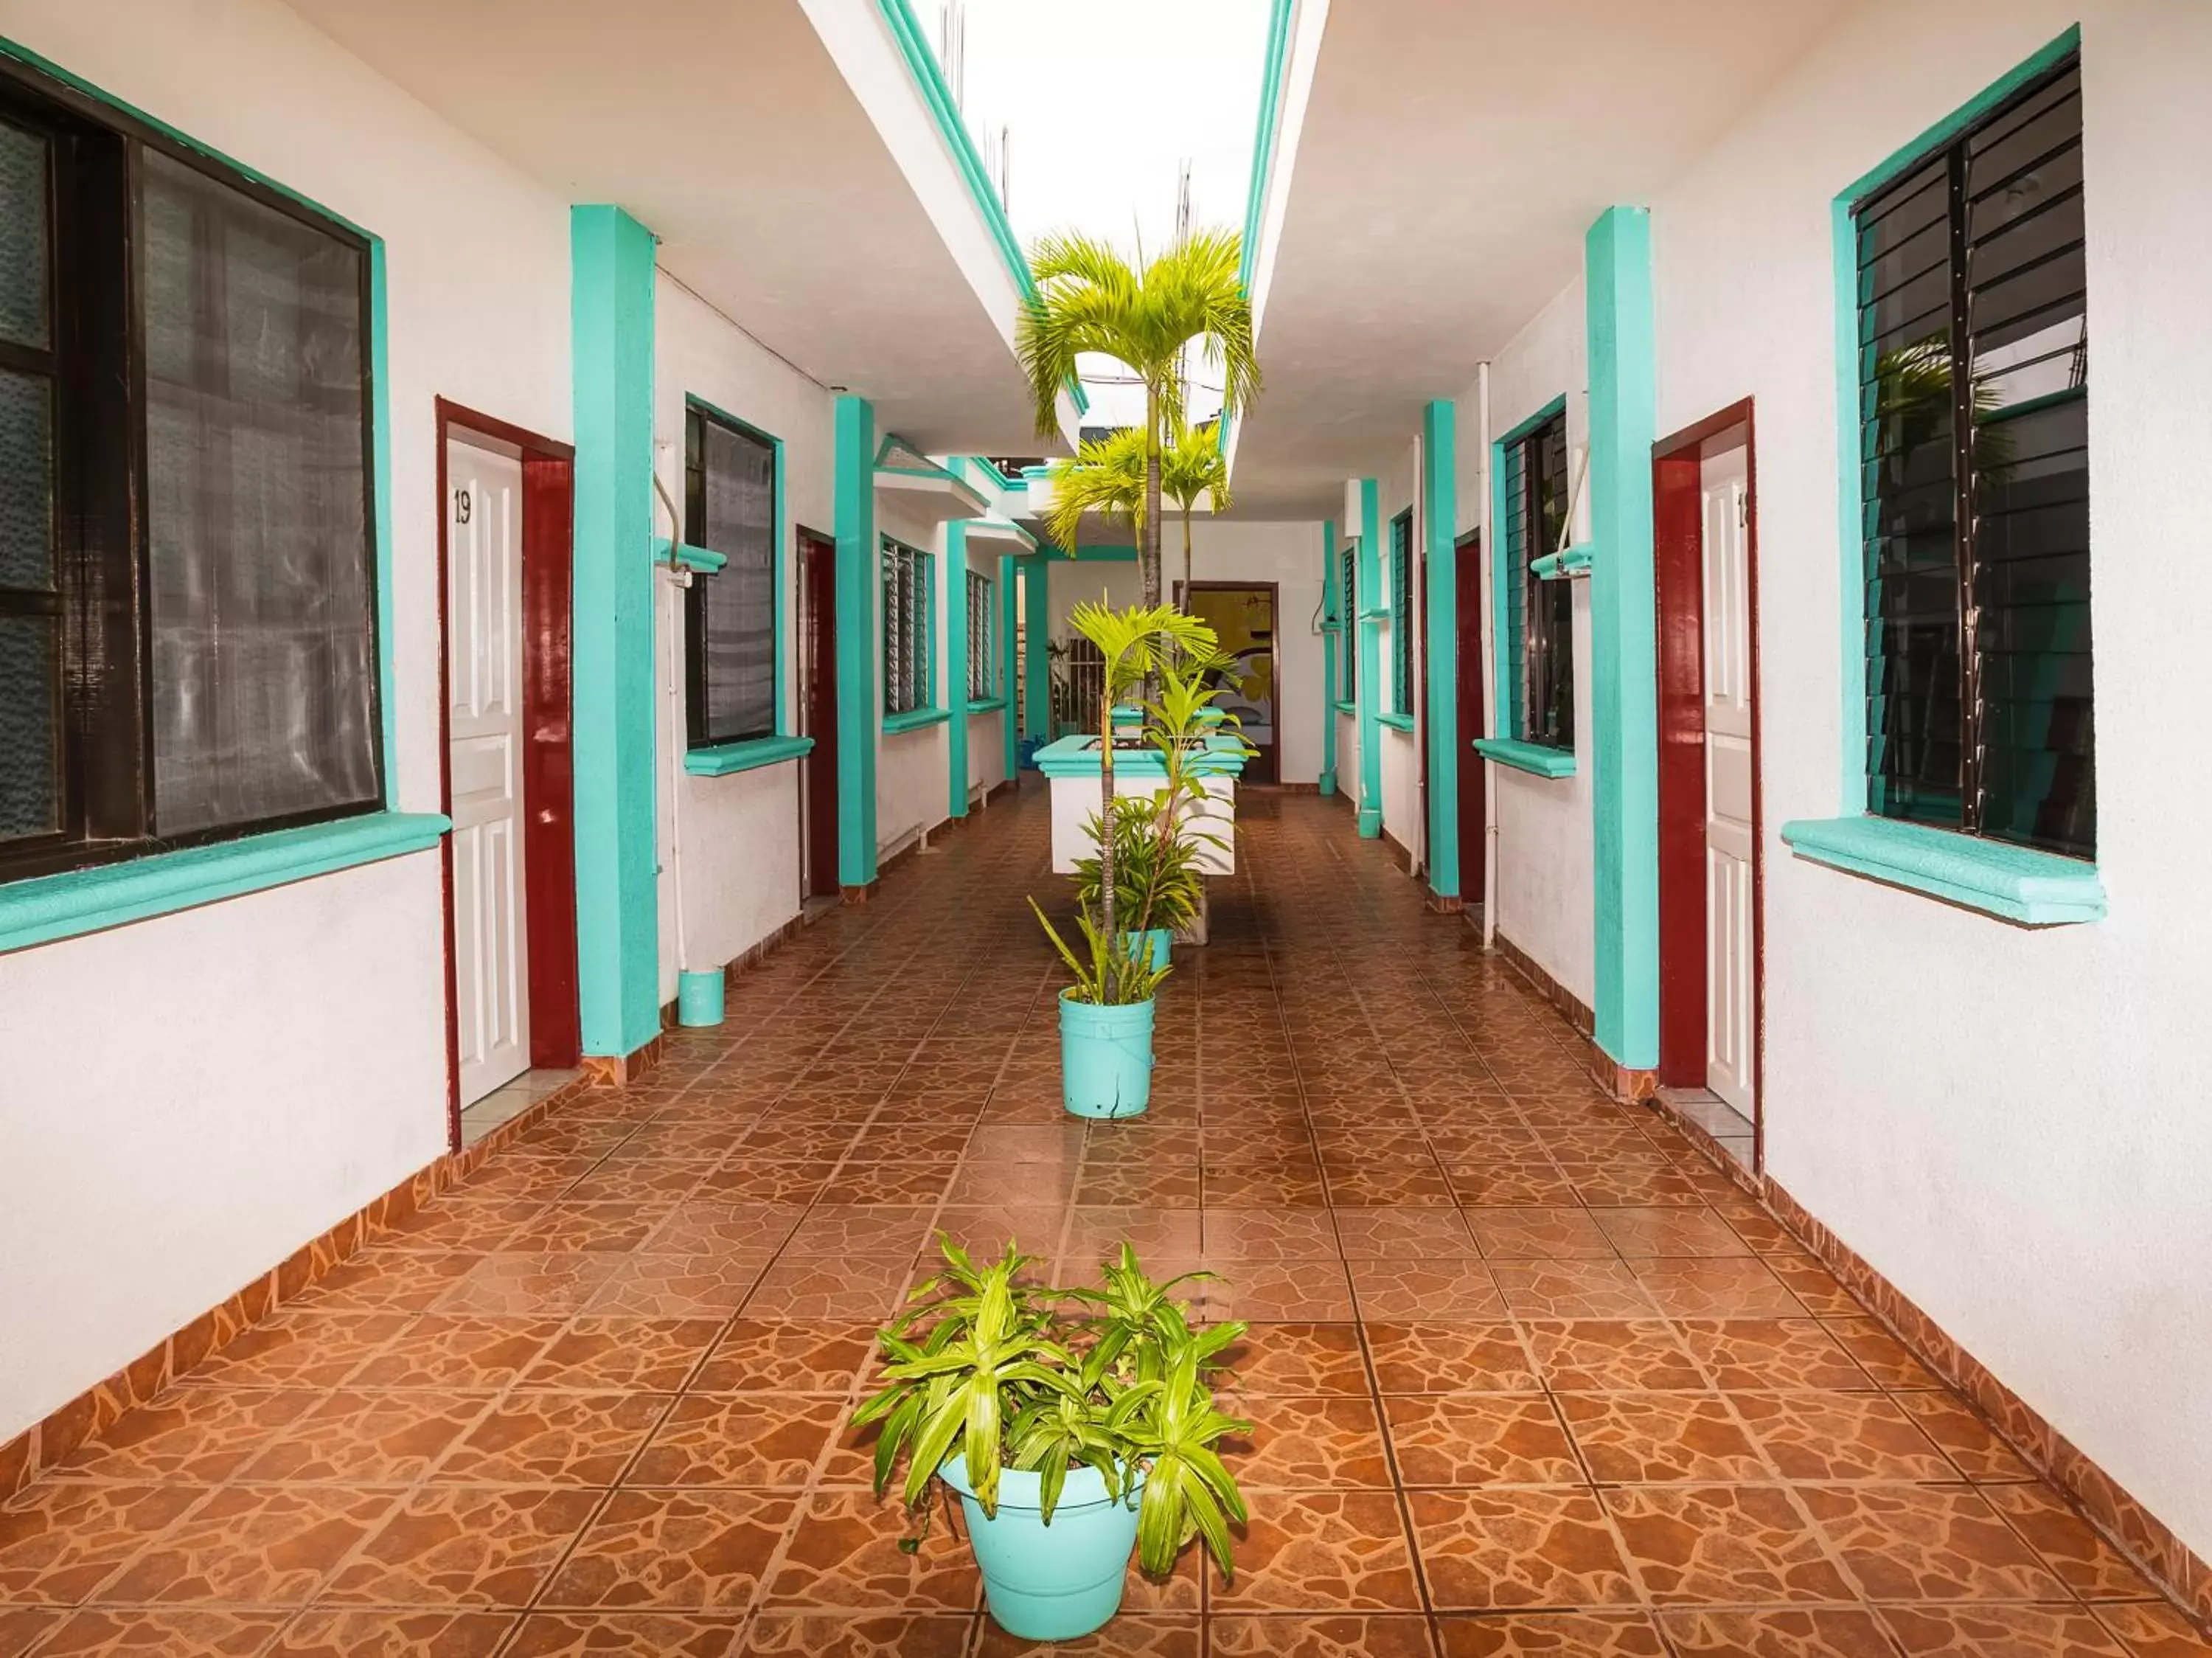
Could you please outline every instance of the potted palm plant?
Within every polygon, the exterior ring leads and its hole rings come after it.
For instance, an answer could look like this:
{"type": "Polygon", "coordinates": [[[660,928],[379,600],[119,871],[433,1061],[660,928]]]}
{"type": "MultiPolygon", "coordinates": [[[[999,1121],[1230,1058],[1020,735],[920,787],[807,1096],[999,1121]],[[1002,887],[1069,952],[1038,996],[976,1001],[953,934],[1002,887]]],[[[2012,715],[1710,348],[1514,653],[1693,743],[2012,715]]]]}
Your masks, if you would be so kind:
{"type": "Polygon", "coordinates": [[[959,1496],[992,1617],[1011,1633],[1030,1640],[1071,1640],[1100,1628],[1118,1611],[1132,1551],[1146,1573],[1165,1576],[1185,1545],[1202,1537],[1226,1577],[1233,1573],[1230,1527],[1248,1515],[1239,1488],[1218,1452],[1221,1440],[1251,1429],[1215,1408],[1213,1361],[1247,1331],[1242,1322],[1194,1328],[1172,1291],[1185,1279],[1154,1283],[1126,1243],[1097,1289],[1050,1289],[1024,1281],[1032,1260],[1010,1242],[1000,1259],[980,1266],[948,1238],[939,1238],[946,1270],[913,1292],[908,1309],[880,1336],[885,1385],[855,1411],[854,1426],[880,1425],[873,1466],[878,1496],[905,1466],[901,1493],[927,1531],[933,1480],[959,1496]]]}
{"type": "MultiPolygon", "coordinates": [[[[1094,1119],[1139,1115],[1150,1104],[1155,992],[1170,968],[1154,964],[1149,952],[1132,952],[1123,946],[1114,833],[1100,834],[1095,907],[1080,910],[1077,918],[1084,949],[1074,949],[1031,899],[1031,907],[1074,979],[1060,996],[1064,1105],[1070,1113],[1094,1119]]],[[[1099,823],[1115,822],[1116,749],[1149,746],[1146,738],[1115,731],[1114,705],[1149,676],[1168,652],[1211,659],[1216,642],[1211,628],[1170,606],[1118,609],[1085,600],[1071,612],[1070,626],[1097,648],[1103,665],[1097,739],[1100,769],[1099,823]]]]}
{"type": "MultiPolygon", "coordinates": [[[[1113,811],[1117,917],[1127,949],[1149,956],[1152,965],[1164,969],[1170,964],[1172,938],[1195,923],[1202,887],[1198,846],[1177,831],[1176,814],[1161,798],[1125,795],[1115,799],[1113,811]]],[[[1103,859],[1096,856],[1078,860],[1075,874],[1077,900],[1086,914],[1098,911],[1103,859]]],[[[1105,837],[1098,818],[1089,820],[1092,837],[1103,841],[1105,837]]]]}

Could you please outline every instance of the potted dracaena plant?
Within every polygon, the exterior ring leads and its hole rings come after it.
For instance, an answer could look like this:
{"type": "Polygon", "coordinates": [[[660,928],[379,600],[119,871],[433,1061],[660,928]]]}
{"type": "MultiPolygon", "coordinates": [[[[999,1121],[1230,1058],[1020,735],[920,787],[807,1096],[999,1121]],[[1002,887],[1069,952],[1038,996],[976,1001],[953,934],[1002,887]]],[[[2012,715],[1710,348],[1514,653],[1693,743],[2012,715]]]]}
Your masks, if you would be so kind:
{"type": "MultiPolygon", "coordinates": [[[[1060,997],[1064,1106],[1070,1113],[1092,1119],[1139,1115],[1150,1104],[1155,992],[1170,968],[1154,964],[1149,951],[1130,951],[1123,942],[1114,834],[1101,832],[1097,840],[1099,869],[1094,907],[1078,910],[1081,950],[1073,948],[1031,898],[1030,905],[1073,978],[1060,997]]],[[[1210,627],[1170,606],[1119,609],[1085,600],[1071,612],[1070,626],[1099,649],[1103,668],[1098,731],[1101,795],[1097,820],[1103,826],[1115,820],[1117,751],[1150,748],[1147,737],[1115,732],[1114,705],[1146,680],[1169,654],[1211,660],[1217,641],[1210,627]]]]}
{"type": "Polygon", "coordinates": [[[927,1529],[933,1479],[959,1496],[991,1616],[1011,1633],[1031,1640],[1071,1640],[1103,1626],[1119,1608],[1132,1549],[1146,1574],[1165,1576],[1185,1545],[1201,1537],[1226,1577],[1233,1573],[1230,1527],[1247,1519],[1245,1503],[1218,1450],[1222,1441],[1251,1428],[1215,1408],[1216,1359],[1247,1332],[1241,1321],[1197,1327],[1171,1291],[1196,1275],[1155,1283],[1126,1242],[1096,1289],[1054,1289],[1028,1281],[1032,1260],[1010,1242],[1000,1259],[982,1265],[940,1234],[945,1271],[914,1291],[906,1311],[879,1335],[885,1385],[857,1409],[854,1426],[880,1426],[873,1460],[879,1496],[905,1465],[901,1492],[919,1521],[910,1549],[927,1529]]]}

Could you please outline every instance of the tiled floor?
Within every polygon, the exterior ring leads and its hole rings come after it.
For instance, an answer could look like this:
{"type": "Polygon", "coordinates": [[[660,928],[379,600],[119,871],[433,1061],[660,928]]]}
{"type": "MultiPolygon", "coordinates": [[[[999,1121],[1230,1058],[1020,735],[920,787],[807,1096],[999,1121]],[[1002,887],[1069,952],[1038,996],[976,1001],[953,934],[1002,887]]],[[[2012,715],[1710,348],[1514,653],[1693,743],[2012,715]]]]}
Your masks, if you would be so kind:
{"type": "Polygon", "coordinates": [[[1583,1082],[1555,1019],[1480,956],[1462,923],[1433,915],[1338,802],[1249,796],[1242,873],[1214,905],[1212,945],[1185,953],[1163,999],[1156,1111],[1146,1120],[1081,1128],[1060,1113],[1050,965],[1020,903],[1045,877],[1042,804],[1028,798],[891,875],[877,901],[811,927],[733,990],[725,1027],[678,1037],[647,1087],[585,1097],[446,1198],[0,1512],[0,1652],[240,1655],[897,1654],[912,1658],[1018,1650],[977,1617],[978,1581],[944,1527],[909,1558],[843,1431],[873,1324],[895,1306],[933,1229],[1021,1241],[1078,1271],[1126,1235],[1158,1267],[1212,1267],[1204,1307],[1256,1321],[1237,1385],[1258,1431],[1237,1460],[1255,1512],[1233,1584],[1186,1562],[1169,1582],[1133,1582],[1126,1616],[1085,1652],[1194,1655],[1989,1655],[2170,1658],[2212,1651],[1809,1260],[1650,1114],[1607,1105],[1583,1082]]]}

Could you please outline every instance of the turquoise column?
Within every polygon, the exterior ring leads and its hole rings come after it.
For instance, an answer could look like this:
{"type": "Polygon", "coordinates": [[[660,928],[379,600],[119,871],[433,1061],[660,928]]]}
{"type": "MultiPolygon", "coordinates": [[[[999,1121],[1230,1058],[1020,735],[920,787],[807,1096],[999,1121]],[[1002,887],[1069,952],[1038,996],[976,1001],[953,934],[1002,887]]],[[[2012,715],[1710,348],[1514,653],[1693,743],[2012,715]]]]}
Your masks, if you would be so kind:
{"type": "Polygon", "coordinates": [[[1317,784],[1320,795],[1329,797],[1337,791],[1337,716],[1335,707],[1340,680],[1339,659],[1340,642],[1350,636],[1345,631],[1346,612],[1340,593],[1338,547],[1335,522],[1333,519],[1322,524],[1323,600],[1324,630],[1322,638],[1324,659],[1322,702],[1322,760],[1317,784]]]}
{"type": "Polygon", "coordinates": [[[652,509],[655,250],[653,235],[618,208],[576,206],[571,215],[573,398],[575,442],[573,562],[574,826],[581,1037],[586,1054],[618,1058],[639,1050],[659,1033],[655,755],[654,589],[652,509]]]}
{"type": "Polygon", "coordinates": [[[1358,705],[1360,735],[1360,791],[1357,828],[1362,838],[1380,838],[1382,828],[1379,729],[1380,647],[1378,626],[1369,614],[1382,607],[1378,480],[1370,478],[1360,480],[1361,522],[1357,558],[1357,603],[1347,624],[1356,629],[1358,668],[1358,705]]]}
{"type": "Polygon", "coordinates": [[[834,525],[836,546],[836,606],[840,882],[847,887],[867,887],[877,876],[877,755],[880,702],[877,683],[875,595],[879,570],[873,481],[875,441],[872,405],[865,398],[840,394],[835,410],[834,525]]]}
{"type": "Polygon", "coordinates": [[[1002,555],[999,560],[997,633],[994,646],[998,659],[994,696],[1005,704],[1001,715],[1005,776],[1011,781],[1018,777],[1019,740],[1015,698],[1016,669],[1015,644],[1017,628],[1017,575],[1019,566],[1014,555],[1002,555]]]}
{"type": "Polygon", "coordinates": [[[956,520],[947,524],[944,609],[946,644],[946,675],[943,684],[943,704],[948,710],[948,815],[954,819],[968,815],[969,717],[967,712],[969,675],[967,522],[956,520]]]}
{"type": "Polygon", "coordinates": [[[1048,556],[1038,554],[1025,557],[1024,627],[1026,729],[1049,742],[1058,735],[1051,729],[1051,693],[1048,644],[1049,631],[1048,556]]]}
{"type": "Polygon", "coordinates": [[[1657,738],[1652,451],[1656,436],[1656,349],[1650,213],[1644,208],[1613,207],[1597,218],[1585,239],[1593,558],[1590,593],[1592,629],[1595,1038],[1600,1046],[1623,1067],[1655,1067],[1658,1056],[1657,738]]]}
{"type": "Polygon", "coordinates": [[[1425,531],[1424,567],[1426,592],[1427,704],[1425,721],[1428,758],[1427,839],[1430,885],[1437,896],[1447,899],[1460,896],[1458,781],[1461,747],[1456,730],[1458,680],[1455,566],[1456,489],[1455,407],[1449,400],[1431,400],[1424,410],[1421,487],[1425,531]]]}

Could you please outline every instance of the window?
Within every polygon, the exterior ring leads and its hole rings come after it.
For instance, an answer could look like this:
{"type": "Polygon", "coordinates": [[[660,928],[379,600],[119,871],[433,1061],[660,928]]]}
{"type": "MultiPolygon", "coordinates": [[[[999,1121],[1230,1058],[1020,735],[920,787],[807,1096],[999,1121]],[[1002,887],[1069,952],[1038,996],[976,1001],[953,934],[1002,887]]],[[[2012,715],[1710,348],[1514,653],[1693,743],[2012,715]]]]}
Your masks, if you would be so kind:
{"type": "Polygon", "coordinates": [[[1340,655],[1341,659],[1341,701],[1347,704],[1356,702],[1358,689],[1358,649],[1360,626],[1358,577],[1358,549],[1355,542],[1344,547],[1340,555],[1340,588],[1342,624],[1340,642],[1340,655]]]}
{"type": "Polygon", "coordinates": [[[986,701],[993,696],[996,668],[992,655],[993,634],[991,609],[993,585],[986,576],[971,570],[967,573],[967,604],[968,697],[970,701],[986,701]]]}
{"type": "Polygon", "coordinates": [[[1506,570],[1508,659],[1513,676],[1513,717],[1520,740],[1547,747],[1571,750],[1575,736],[1572,640],[1572,588],[1569,580],[1540,580],[1529,568],[1533,561],[1557,551],[1570,506],[1565,419],[1564,411],[1504,448],[1504,544],[1506,570]]]}
{"type": "Polygon", "coordinates": [[[27,72],[0,69],[0,879],[19,878],[380,809],[383,800],[368,354],[368,243],[277,193],[27,72]]]}
{"type": "Polygon", "coordinates": [[[1391,625],[1393,640],[1394,710],[1401,714],[1412,714],[1413,708],[1413,513],[1409,510],[1392,520],[1390,541],[1391,625]]]}
{"type": "Polygon", "coordinates": [[[933,559],[930,555],[886,537],[881,542],[884,712],[893,716],[925,710],[933,705],[933,559]]]}
{"type": "Polygon", "coordinates": [[[724,567],[710,574],[695,573],[686,599],[688,746],[696,748],[768,737],[776,734],[777,537],[780,525],[775,442],[694,403],[686,410],[685,541],[726,557],[724,567]]]}
{"type": "Polygon", "coordinates": [[[2069,62],[1854,207],[1859,271],[1858,358],[1865,582],[1868,806],[1875,813],[2087,858],[2095,851],[2081,126],[2078,65],[2069,62]]]}

